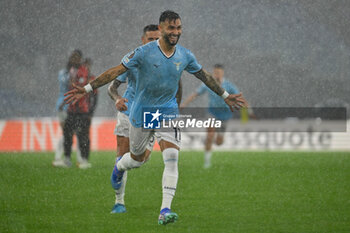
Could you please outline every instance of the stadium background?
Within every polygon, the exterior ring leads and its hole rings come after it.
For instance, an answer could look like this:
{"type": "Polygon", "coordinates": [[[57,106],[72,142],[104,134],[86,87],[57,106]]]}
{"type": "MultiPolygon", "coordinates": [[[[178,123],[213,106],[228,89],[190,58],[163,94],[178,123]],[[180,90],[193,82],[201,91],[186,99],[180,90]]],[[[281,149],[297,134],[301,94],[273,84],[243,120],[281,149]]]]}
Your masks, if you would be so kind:
{"type": "MultiPolygon", "coordinates": [[[[160,12],[169,8],[179,12],[183,22],[183,34],[180,40],[180,44],[192,50],[199,62],[209,71],[214,63],[224,63],[226,68],[226,77],[235,83],[244,93],[254,107],[310,107],[331,99],[350,103],[348,91],[350,86],[350,2],[345,0],[333,1],[280,1],[230,0],[218,1],[167,1],[157,0],[140,2],[135,0],[125,1],[46,1],[2,0],[0,10],[0,76],[0,118],[27,117],[50,117],[55,116],[54,106],[58,92],[57,72],[64,66],[71,51],[76,48],[80,48],[86,56],[92,57],[94,63],[92,73],[99,74],[108,68],[117,65],[126,53],[140,45],[141,31],[145,24],[157,23],[160,12]]],[[[114,117],[115,111],[104,87],[100,93],[100,98],[96,116],[114,117]]],[[[188,96],[201,82],[184,71],[184,97],[188,96]]],[[[200,98],[191,106],[206,106],[206,98],[200,98]]]]}
{"type": "MultiPolygon", "coordinates": [[[[119,63],[123,55],[139,45],[142,28],[145,24],[156,23],[161,12],[169,8],[180,13],[184,27],[180,43],[193,51],[200,63],[210,71],[213,63],[225,63],[226,77],[235,83],[245,94],[251,104],[256,107],[306,107],[349,104],[350,74],[350,1],[344,0],[283,1],[273,0],[225,0],[221,1],[199,0],[161,1],[63,0],[51,1],[0,0],[0,232],[166,232],[322,232],[350,232],[350,155],[350,132],[288,132],[280,134],[261,132],[231,134],[226,140],[220,151],[214,150],[212,169],[203,169],[203,152],[192,149],[203,150],[204,135],[183,134],[183,147],[192,150],[182,150],[179,161],[180,177],[172,209],[180,216],[178,223],[164,227],[157,225],[161,195],[161,177],[164,168],[161,153],[157,151],[152,153],[152,158],[144,167],[128,173],[126,200],[128,211],[125,215],[113,215],[109,213],[114,201],[114,193],[108,182],[116,153],[100,151],[116,149],[112,133],[115,122],[114,104],[109,98],[105,87],[101,89],[98,107],[92,128],[91,169],[81,170],[74,166],[70,169],[54,169],[51,165],[54,155],[52,151],[60,134],[60,128],[56,119],[55,104],[58,92],[57,73],[65,65],[71,50],[79,48],[94,61],[92,72],[98,74],[119,63]]],[[[184,97],[188,96],[201,82],[184,72],[184,97]]],[[[198,98],[190,107],[203,107],[207,105],[206,98],[198,98]]]]}
{"type": "MultiPolygon", "coordinates": [[[[1,134],[0,149],[4,151],[52,150],[60,130],[53,118],[56,114],[54,107],[58,93],[57,73],[66,63],[69,54],[74,48],[79,48],[94,61],[92,70],[96,75],[119,63],[123,55],[139,45],[142,28],[145,24],[157,23],[160,12],[169,8],[180,13],[183,23],[183,34],[180,41],[182,45],[192,50],[201,64],[210,71],[214,63],[224,63],[226,70],[226,78],[234,82],[254,107],[312,107],[316,105],[339,106],[349,103],[350,73],[350,22],[349,17],[350,2],[344,1],[249,1],[245,0],[216,2],[210,1],[156,1],[144,1],[141,8],[138,1],[73,1],[43,1],[39,3],[24,1],[2,1],[0,12],[1,27],[0,86],[0,130],[1,134]],[[52,118],[52,122],[43,116],[52,118]]],[[[98,129],[93,130],[92,135],[93,149],[113,149],[113,137],[109,138],[108,146],[97,146],[96,138],[104,138],[103,143],[112,131],[100,130],[101,121],[111,127],[115,111],[114,104],[107,95],[106,86],[100,90],[98,107],[95,116],[104,118],[94,118],[98,129]]],[[[183,98],[187,97],[201,82],[184,71],[183,78],[183,98]]],[[[334,149],[349,149],[347,145],[348,135],[343,133],[341,137],[332,135],[333,143],[342,144],[334,149]]],[[[195,107],[207,107],[207,98],[199,98],[190,106],[195,107]]],[[[259,149],[267,149],[262,144],[259,149]]]]}

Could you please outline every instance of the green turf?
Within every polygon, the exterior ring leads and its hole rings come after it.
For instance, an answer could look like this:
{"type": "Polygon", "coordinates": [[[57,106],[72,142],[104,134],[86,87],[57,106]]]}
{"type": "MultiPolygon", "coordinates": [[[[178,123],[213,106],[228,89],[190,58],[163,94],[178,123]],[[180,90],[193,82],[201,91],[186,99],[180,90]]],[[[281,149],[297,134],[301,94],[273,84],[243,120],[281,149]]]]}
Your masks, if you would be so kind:
{"type": "Polygon", "coordinates": [[[0,154],[0,232],[133,232],[175,232],[179,233],[186,232],[299,232],[350,232],[350,153],[330,153],[236,152],[218,152],[213,154],[213,167],[208,170],[202,169],[203,159],[200,152],[181,152],[179,164],[180,177],[177,191],[172,208],[179,216],[178,222],[164,226],[156,225],[161,201],[161,181],[163,165],[160,153],[153,153],[152,160],[141,168],[129,172],[126,190],[126,198],[127,214],[109,214],[114,202],[114,194],[109,182],[115,154],[98,152],[91,155],[92,168],[88,170],[52,168],[53,153],[0,154]]]}

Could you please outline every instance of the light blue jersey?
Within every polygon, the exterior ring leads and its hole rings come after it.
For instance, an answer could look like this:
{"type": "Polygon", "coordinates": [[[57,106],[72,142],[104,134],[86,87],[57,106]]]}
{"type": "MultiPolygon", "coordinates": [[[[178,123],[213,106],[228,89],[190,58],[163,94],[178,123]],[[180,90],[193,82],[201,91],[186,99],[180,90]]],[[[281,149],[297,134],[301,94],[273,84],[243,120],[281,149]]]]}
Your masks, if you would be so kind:
{"type": "Polygon", "coordinates": [[[178,89],[178,84],[184,69],[185,70],[192,74],[200,71],[202,67],[197,61],[194,55],[187,49],[177,44],[173,55],[168,57],[161,51],[158,40],[157,40],[137,48],[133,52],[126,55],[122,60],[122,64],[127,68],[132,70],[136,68],[138,72],[136,79],[135,98],[130,110],[129,120],[134,127],[141,127],[143,123],[143,108],[149,107],[167,109],[163,114],[178,114],[178,107],[175,96],[178,89]]]}
{"type": "Polygon", "coordinates": [[[118,80],[123,83],[128,82],[126,91],[124,93],[122,97],[127,99],[129,101],[124,103],[127,107],[127,110],[122,112],[125,114],[128,116],[129,116],[130,110],[131,107],[134,99],[135,93],[136,81],[137,71],[138,73],[137,69],[130,69],[121,75],[117,77],[117,81],[118,80]]]}
{"type": "MultiPolygon", "coordinates": [[[[223,120],[227,120],[231,118],[232,117],[232,113],[229,107],[221,96],[219,96],[209,88],[203,83],[197,90],[197,94],[200,95],[205,94],[203,93],[208,92],[209,104],[208,110],[216,119],[223,120]]],[[[223,88],[230,94],[239,94],[239,90],[238,89],[235,85],[224,79],[221,85],[222,89],[223,88]]]]}
{"type": "MultiPolygon", "coordinates": [[[[69,91],[70,79],[70,77],[68,71],[65,69],[61,69],[63,70],[60,70],[58,75],[59,87],[59,95],[56,104],[56,110],[59,111],[60,111],[60,107],[64,102],[64,98],[65,98],[64,94],[69,91]]],[[[68,105],[66,104],[64,104],[62,110],[66,111],[68,107],[68,105]]]]}

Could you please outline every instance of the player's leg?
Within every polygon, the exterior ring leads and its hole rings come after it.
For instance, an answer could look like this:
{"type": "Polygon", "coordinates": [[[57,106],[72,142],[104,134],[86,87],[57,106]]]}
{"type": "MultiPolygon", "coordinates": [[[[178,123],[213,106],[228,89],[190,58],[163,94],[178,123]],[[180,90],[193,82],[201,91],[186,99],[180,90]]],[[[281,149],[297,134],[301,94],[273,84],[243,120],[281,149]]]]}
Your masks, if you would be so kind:
{"type": "MultiPolygon", "coordinates": [[[[111,213],[122,213],[126,212],[126,209],[124,199],[125,193],[125,189],[127,178],[127,171],[125,171],[122,180],[121,185],[119,189],[115,189],[116,197],[115,205],[114,206],[111,213]]],[[[129,138],[125,137],[117,136],[118,143],[117,143],[119,147],[118,151],[118,155],[120,155],[125,154],[129,152],[129,138]]],[[[145,154],[145,159],[143,163],[145,163],[150,159],[150,155],[153,148],[155,141],[153,137],[150,141],[145,154]]],[[[112,173],[111,181],[112,185],[113,188],[114,187],[118,184],[115,184],[116,176],[114,178],[112,173]]],[[[122,156],[117,156],[117,161],[122,158],[120,157],[122,156]]],[[[117,170],[117,168],[116,167],[113,171],[117,170]]]]}
{"type": "Polygon", "coordinates": [[[130,151],[129,146],[129,137],[121,136],[117,135],[116,137],[117,143],[117,157],[121,157],[122,156],[126,153],[130,151]]]}
{"type": "MultiPolygon", "coordinates": [[[[52,161],[52,165],[56,167],[65,166],[62,156],[64,152],[64,136],[62,135],[58,141],[56,147],[55,154],[55,158],[53,162],[52,161]]],[[[67,113],[62,111],[61,110],[58,114],[58,118],[63,133],[64,130],[64,123],[67,117],[67,113]]]]}
{"type": "Polygon", "coordinates": [[[153,137],[154,131],[143,131],[142,128],[136,128],[130,124],[129,133],[130,152],[124,154],[121,159],[116,162],[116,166],[114,168],[111,181],[113,180],[112,185],[115,190],[117,190],[121,188],[124,172],[131,169],[140,167],[144,162],[146,158],[148,146],[153,137]]]}
{"type": "Polygon", "coordinates": [[[180,144],[181,137],[179,129],[174,129],[174,132],[155,132],[163,155],[164,168],[162,182],[162,187],[163,193],[161,209],[158,221],[159,224],[165,224],[176,221],[178,217],[177,214],[171,211],[171,204],[173,199],[175,195],[178,179],[178,163],[180,144]]]}
{"type": "MultiPolygon", "coordinates": [[[[55,161],[57,161],[62,160],[63,150],[64,152],[63,145],[64,139],[63,134],[62,136],[59,140],[57,144],[56,150],[55,153],[55,161]]],[[[63,132],[64,124],[64,120],[61,120],[60,118],[60,125],[63,132]]]]}
{"type": "Polygon", "coordinates": [[[221,145],[223,144],[224,140],[224,134],[219,132],[218,132],[216,136],[216,145],[220,146],[221,145]]]}
{"type": "Polygon", "coordinates": [[[84,162],[84,161],[82,157],[81,150],[80,152],[80,147],[78,145],[80,144],[77,144],[76,152],[77,162],[78,167],[80,166],[78,165],[84,162]]]}
{"type": "Polygon", "coordinates": [[[76,121],[77,126],[76,130],[76,134],[78,139],[78,146],[80,150],[82,159],[82,162],[78,164],[78,167],[82,169],[90,168],[91,164],[88,162],[89,158],[90,148],[90,139],[89,135],[90,131],[90,118],[88,114],[82,114],[77,116],[76,121]]]}
{"type": "Polygon", "coordinates": [[[171,204],[176,190],[178,178],[178,163],[179,147],[176,145],[170,142],[163,140],[161,140],[159,144],[162,152],[164,165],[163,177],[162,179],[163,197],[161,209],[167,208],[171,209],[171,204]]]}
{"type": "Polygon", "coordinates": [[[205,143],[204,163],[204,168],[209,168],[211,165],[212,150],[212,146],[215,134],[215,128],[208,128],[207,131],[207,135],[205,143]]]}
{"type": "MultiPolygon", "coordinates": [[[[123,179],[121,187],[115,191],[116,196],[115,205],[114,209],[113,208],[112,213],[113,213],[113,210],[115,211],[114,213],[118,213],[120,211],[115,210],[115,206],[119,209],[124,209],[125,207],[124,199],[126,182],[127,178],[127,172],[126,170],[124,176],[123,174],[123,179]],[[118,208],[120,205],[124,205],[119,208],[118,208]]],[[[117,141],[117,154],[115,166],[116,166],[117,161],[121,159],[121,158],[124,154],[129,152],[129,137],[122,136],[116,135],[117,141]]],[[[113,181],[114,183],[115,177],[113,177],[113,173],[112,171],[111,181],[112,187],[114,186],[113,181]]],[[[126,211],[122,211],[120,212],[124,212],[126,211]]],[[[114,168],[113,171],[115,170],[114,168]]]]}
{"type": "Polygon", "coordinates": [[[64,149],[65,161],[64,161],[66,166],[71,166],[71,154],[73,138],[74,131],[75,127],[75,122],[74,124],[75,119],[73,118],[75,118],[74,114],[68,114],[66,121],[65,121],[63,133],[64,137],[64,149]]]}
{"type": "Polygon", "coordinates": [[[217,129],[216,130],[216,141],[215,139],[216,145],[218,145],[219,146],[223,144],[224,140],[224,134],[226,130],[227,121],[226,123],[226,121],[222,121],[222,125],[221,128],[217,129]]]}
{"type": "Polygon", "coordinates": [[[60,137],[57,143],[55,153],[55,157],[53,162],[52,163],[53,166],[55,167],[64,166],[64,161],[62,160],[62,156],[64,149],[64,144],[63,146],[64,141],[64,137],[62,137],[64,136],[60,137]]]}
{"type": "Polygon", "coordinates": [[[151,157],[151,153],[153,149],[155,143],[155,139],[156,141],[154,134],[150,139],[148,145],[146,149],[144,160],[144,164],[145,163],[149,161],[151,157]]]}
{"type": "MultiPolygon", "coordinates": [[[[114,134],[116,135],[117,143],[117,150],[115,166],[116,166],[117,161],[121,159],[121,158],[124,154],[129,152],[129,129],[130,123],[128,117],[128,116],[123,113],[119,112],[117,116],[117,123],[115,127],[114,134]]],[[[115,203],[112,209],[111,213],[122,213],[126,212],[124,197],[125,195],[125,189],[127,178],[127,171],[125,171],[123,177],[121,185],[119,189],[114,190],[115,192],[115,203]]],[[[111,177],[111,181],[112,187],[115,187],[116,174],[115,173],[117,169],[114,166],[113,170],[111,177]]]]}

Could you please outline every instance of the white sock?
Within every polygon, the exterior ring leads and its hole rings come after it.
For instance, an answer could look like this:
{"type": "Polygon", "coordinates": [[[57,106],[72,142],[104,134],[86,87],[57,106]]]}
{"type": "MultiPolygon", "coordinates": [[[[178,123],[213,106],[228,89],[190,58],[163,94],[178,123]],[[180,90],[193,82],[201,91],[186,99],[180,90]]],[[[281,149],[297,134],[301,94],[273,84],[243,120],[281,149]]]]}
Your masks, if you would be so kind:
{"type": "Polygon", "coordinates": [[[62,159],[64,145],[62,144],[64,144],[64,140],[63,135],[58,141],[55,153],[55,160],[57,161],[62,159]]]}
{"type": "Polygon", "coordinates": [[[209,167],[211,166],[211,162],[212,152],[210,151],[205,151],[204,158],[204,167],[208,168],[209,167]]]}
{"type": "Polygon", "coordinates": [[[121,160],[117,163],[117,167],[119,171],[124,171],[129,170],[131,169],[140,167],[143,163],[135,160],[131,157],[130,152],[128,152],[124,154],[121,160]]]}
{"type": "Polygon", "coordinates": [[[167,148],[162,152],[163,156],[164,165],[165,165],[164,169],[162,182],[163,196],[161,210],[164,208],[171,208],[171,203],[173,198],[175,194],[178,178],[178,155],[179,151],[177,149],[171,148],[167,148]]]}
{"type": "Polygon", "coordinates": [[[115,189],[116,197],[115,204],[121,204],[125,205],[124,202],[125,189],[127,178],[127,171],[125,171],[123,177],[122,185],[121,185],[120,189],[116,190],[115,189]]]}

